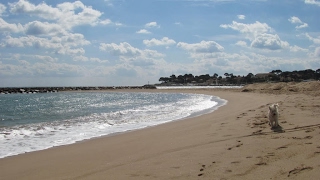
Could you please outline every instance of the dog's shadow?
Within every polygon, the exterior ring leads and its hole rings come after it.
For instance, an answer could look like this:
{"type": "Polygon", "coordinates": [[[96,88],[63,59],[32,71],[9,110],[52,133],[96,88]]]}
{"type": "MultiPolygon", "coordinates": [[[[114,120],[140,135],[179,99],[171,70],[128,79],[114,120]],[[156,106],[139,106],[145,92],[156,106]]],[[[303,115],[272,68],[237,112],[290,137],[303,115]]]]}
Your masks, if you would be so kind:
{"type": "Polygon", "coordinates": [[[285,132],[281,126],[279,124],[277,127],[273,127],[270,129],[274,131],[273,132],[281,133],[285,132]]]}

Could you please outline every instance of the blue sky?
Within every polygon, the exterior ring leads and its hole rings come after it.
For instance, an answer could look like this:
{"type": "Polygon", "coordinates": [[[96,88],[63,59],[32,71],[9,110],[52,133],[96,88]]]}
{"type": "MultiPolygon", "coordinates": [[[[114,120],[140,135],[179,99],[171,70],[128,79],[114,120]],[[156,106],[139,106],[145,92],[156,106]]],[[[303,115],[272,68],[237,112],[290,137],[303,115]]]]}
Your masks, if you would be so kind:
{"type": "Polygon", "coordinates": [[[70,1],[58,0],[54,1],[42,0],[2,0],[0,6],[0,86],[98,86],[143,85],[148,83],[158,83],[159,77],[168,77],[172,74],[191,74],[196,75],[217,73],[222,76],[225,72],[240,75],[251,73],[269,72],[276,69],[287,71],[310,69],[320,69],[320,0],[173,0],[94,0],[70,1]]]}

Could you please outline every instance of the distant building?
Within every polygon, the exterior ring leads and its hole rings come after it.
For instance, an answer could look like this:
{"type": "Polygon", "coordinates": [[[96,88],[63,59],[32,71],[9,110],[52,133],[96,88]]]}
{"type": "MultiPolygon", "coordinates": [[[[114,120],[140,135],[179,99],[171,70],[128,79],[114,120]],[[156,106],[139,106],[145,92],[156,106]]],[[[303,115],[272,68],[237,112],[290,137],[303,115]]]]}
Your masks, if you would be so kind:
{"type": "Polygon", "coordinates": [[[270,76],[274,76],[274,74],[272,73],[259,73],[255,75],[255,78],[266,79],[270,76]]]}

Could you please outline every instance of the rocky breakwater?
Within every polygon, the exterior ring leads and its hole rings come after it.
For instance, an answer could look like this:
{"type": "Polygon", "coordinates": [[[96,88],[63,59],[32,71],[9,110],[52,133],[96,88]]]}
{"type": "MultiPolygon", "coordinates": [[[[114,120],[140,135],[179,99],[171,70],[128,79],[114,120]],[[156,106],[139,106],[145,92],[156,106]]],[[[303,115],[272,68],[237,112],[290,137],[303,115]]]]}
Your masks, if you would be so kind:
{"type": "Polygon", "coordinates": [[[57,92],[61,89],[60,88],[54,87],[24,87],[14,88],[8,87],[6,88],[0,88],[0,93],[3,94],[14,94],[19,93],[23,94],[32,93],[48,93],[57,92]]]}
{"type": "Polygon", "coordinates": [[[40,93],[53,93],[61,91],[83,91],[106,90],[125,89],[156,89],[156,87],[152,85],[146,85],[142,86],[111,86],[91,87],[12,87],[0,88],[0,94],[15,94],[19,93],[23,94],[40,93]]]}

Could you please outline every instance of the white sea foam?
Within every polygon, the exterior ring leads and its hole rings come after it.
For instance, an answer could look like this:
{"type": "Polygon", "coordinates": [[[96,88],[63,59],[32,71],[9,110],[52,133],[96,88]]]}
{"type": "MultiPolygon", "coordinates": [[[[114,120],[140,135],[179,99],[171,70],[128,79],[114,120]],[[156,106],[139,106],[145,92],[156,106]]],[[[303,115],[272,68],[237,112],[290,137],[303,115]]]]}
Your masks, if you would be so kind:
{"type": "Polygon", "coordinates": [[[195,86],[189,85],[191,86],[156,86],[157,89],[215,89],[224,88],[228,89],[237,88],[241,88],[244,86],[195,86]]]}
{"type": "MultiPolygon", "coordinates": [[[[83,140],[106,135],[133,130],[139,129],[164,123],[171,121],[180,119],[205,113],[212,111],[220,106],[224,105],[227,101],[215,97],[204,95],[190,95],[190,97],[167,103],[158,103],[143,105],[135,105],[128,108],[115,111],[94,113],[88,115],[56,121],[51,121],[5,127],[1,129],[0,138],[0,158],[49,148],[56,146],[71,144],[83,140]]],[[[88,107],[104,107],[105,105],[101,102],[93,104],[89,104],[88,107]]],[[[133,100],[127,99],[124,103],[131,104],[135,101],[133,100]]],[[[153,101],[150,99],[143,99],[142,97],[141,101],[153,101]]],[[[114,101],[109,104],[114,104],[119,102],[114,101]]],[[[166,98],[165,94],[162,98],[166,98]]]]}

